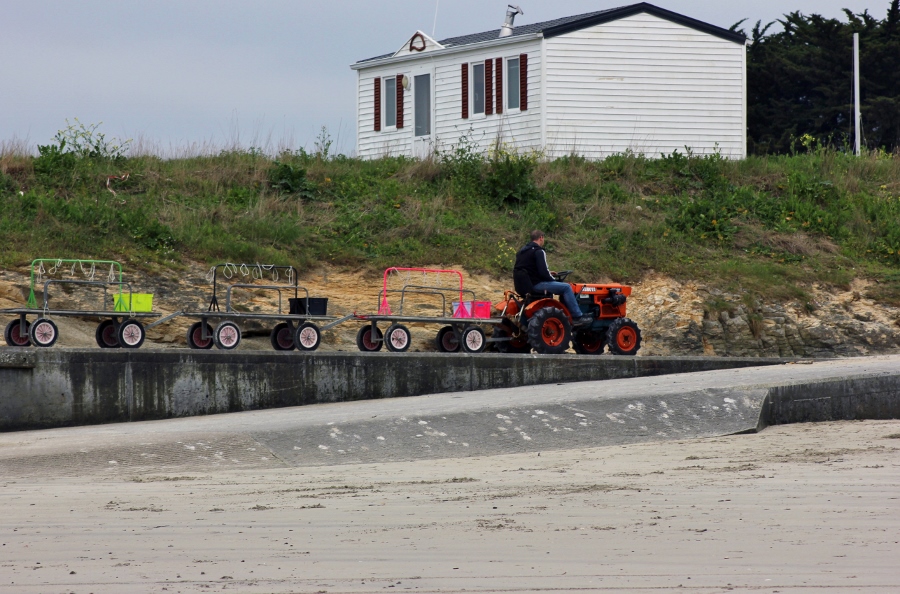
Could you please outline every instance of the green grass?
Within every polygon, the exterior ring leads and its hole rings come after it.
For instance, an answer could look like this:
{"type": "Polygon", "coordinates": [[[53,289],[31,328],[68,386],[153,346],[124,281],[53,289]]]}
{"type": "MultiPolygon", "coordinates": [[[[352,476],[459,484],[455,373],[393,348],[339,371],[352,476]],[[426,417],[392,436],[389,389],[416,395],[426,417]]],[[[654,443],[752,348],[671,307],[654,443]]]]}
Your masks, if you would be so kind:
{"type": "Polygon", "coordinates": [[[678,154],[654,160],[622,154],[595,163],[574,157],[550,161],[505,153],[485,158],[466,148],[428,159],[385,158],[369,161],[292,151],[273,158],[252,150],[186,158],[67,156],[56,151],[34,157],[8,147],[0,155],[0,267],[22,266],[36,257],[119,259],[130,268],[154,273],[179,268],[188,260],[293,264],[304,270],[322,263],[374,270],[390,266],[455,265],[504,277],[509,276],[514,252],[533,227],[546,231],[552,267],[576,269],[578,278],[634,282],[651,270],[729,290],[744,290],[768,299],[805,299],[813,282],[844,289],[860,276],[877,281],[870,296],[886,303],[900,304],[900,158],[877,154],[859,158],[826,150],[791,156],[751,157],[741,161],[678,154]],[[109,182],[116,195],[106,189],[107,176],[127,174],[129,179],[109,182]]]}

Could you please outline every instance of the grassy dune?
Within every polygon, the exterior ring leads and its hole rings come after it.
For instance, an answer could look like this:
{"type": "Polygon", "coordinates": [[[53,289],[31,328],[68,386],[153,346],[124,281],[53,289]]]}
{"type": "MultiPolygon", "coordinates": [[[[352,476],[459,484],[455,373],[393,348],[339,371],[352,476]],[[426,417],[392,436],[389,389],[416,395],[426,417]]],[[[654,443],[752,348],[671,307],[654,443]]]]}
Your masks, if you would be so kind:
{"type": "Polygon", "coordinates": [[[876,280],[869,297],[900,305],[900,155],[870,154],[859,159],[823,148],[789,156],[753,157],[740,161],[678,153],[654,160],[635,155],[618,155],[596,163],[573,157],[552,161],[500,151],[485,158],[465,146],[424,160],[389,158],[365,161],[319,152],[287,151],[273,157],[257,150],[229,150],[207,155],[165,159],[150,155],[127,155],[115,146],[57,142],[33,156],[15,145],[0,145],[0,265],[4,267],[23,265],[36,256],[120,259],[130,268],[163,274],[189,260],[291,263],[302,269],[322,263],[366,269],[400,266],[452,264],[505,276],[509,274],[514,253],[532,227],[547,231],[553,267],[576,269],[580,278],[632,282],[651,270],[772,299],[803,298],[809,285],[818,282],[844,291],[855,276],[876,280]]]}

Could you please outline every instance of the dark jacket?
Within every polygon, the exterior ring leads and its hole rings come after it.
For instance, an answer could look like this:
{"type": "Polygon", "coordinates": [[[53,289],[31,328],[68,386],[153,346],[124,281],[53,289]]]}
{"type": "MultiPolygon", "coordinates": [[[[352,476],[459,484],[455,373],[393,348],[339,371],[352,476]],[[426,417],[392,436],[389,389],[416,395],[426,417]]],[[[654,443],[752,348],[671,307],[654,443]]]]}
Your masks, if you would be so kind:
{"type": "Polygon", "coordinates": [[[518,251],[514,268],[514,280],[516,292],[522,296],[532,292],[533,285],[542,282],[553,282],[554,279],[551,274],[546,258],[546,253],[543,248],[534,242],[529,242],[518,251]]]}

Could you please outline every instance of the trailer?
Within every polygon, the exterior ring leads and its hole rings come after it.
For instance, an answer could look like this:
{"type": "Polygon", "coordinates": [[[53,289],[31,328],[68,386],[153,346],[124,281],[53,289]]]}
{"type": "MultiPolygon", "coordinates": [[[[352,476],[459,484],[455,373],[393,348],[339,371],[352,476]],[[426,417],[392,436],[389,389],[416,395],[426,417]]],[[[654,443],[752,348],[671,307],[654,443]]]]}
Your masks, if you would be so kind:
{"type": "Polygon", "coordinates": [[[322,329],[327,329],[349,320],[363,323],[356,336],[357,348],[365,353],[379,351],[385,346],[389,352],[406,352],[412,344],[412,336],[408,325],[430,324],[442,326],[435,337],[436,346],[439,351],[449,353],[461,351],[468,353],[479,353],[485,350],[489,342],[494,342],[494,338],[487,338],[484,327],[502,323],[503,319],[499,317],[491,317],[491,302],[477,301],[474,292],[463,287],[463,279],[460,271],[448,269],[406,268],[392,267],[384,270],[382,288],[378,295],[377,313],[367,314],[353,314],[327,325],[322,329]],[[440,300],[440,315],[412,315],[407,311],[412,308],[410,302],[435,301],[440,300]],[[387,329],[382,331],[378,324],[387,324],[387,329]]]}
{"type": "Polygon", "coordinates": [[[12,347],[52,347],[59,339],[59,331],[53,317],[95,318],[100,320],[95,333],[95,340],[100,348],[138,348],[143,344],[146,334],[141,320],[160,316],[152,311],[152,295],[134,293],[130,284],[124,281],[122,267],[119,262],[102,260],[43,258],[32,260],[29,297],[24,308],[12,308],[0,310],[0,315],[12,315],[17,317],[6,325],[4,335],[5,343],[12,347]],[[102,288],[103,296],[98,309],[80,309],[51,307],[50,287],[54,285],[96,288],[102,288]],[[49,278],[43,282],[41,304],[38,303],[35,290],[45,275],[52,276],[64,271],[63,265],[70,266],[69,275],[76,276],[79,272],[85,279],[63,278],[49,278]],[[109,272],[105,280],[95,280],[99,268],[109,267],[109,272]],[[149,304],[146,311],[139,311],[138,302],[149,304]],[[118,288],[110,299],[109,287],[118,288]],[[34,323],[28,320],[29,315],[35,317],[34,323]],[[107,304],[112,304],[112,309],[107,309],[107,304]]]}
{"type": "Polygon", "coordinates": [[[178,317],[197,319],[187,330],[187,344],[192,349],[211,349],[214,345],[220,350],[232,350],[238,347],[242,338],[239,322],[252,320],[277,322],[270,332],[270,341],[274,350],[285,351],[296,349],[303,351],[315,351],[321,343],[321,331],[318,324],[334,321],[337,317],[325,315],[326,309],[315,309],[324,301],[327,305],[327,299],[310,298],[308,289],[299,285],[297,271],[293,266],[222,263],[211,267],[206,279],[213,284],[209,302],[205,311],[177,311],[149,325],[148,329],[178,317]],[[258,312],[238,311],[233,302],[234,289],[251,289],[255,291],[272,291],[278,294],[277,310],[273,312],[258,312]],[[220,276],[228,280],[236,278],[246,281],[226,284],[224,312],[219,304],[220,276]],[[271,282],[267,284],[255,283],[268,278],[271,282]],[[211,320],[216,322],[215,327],[211,324],[211,320]],[[302,290],[304,297],[299,297],[302,290]],[[281,282],[282,276],[286,282],[281,282]]]}

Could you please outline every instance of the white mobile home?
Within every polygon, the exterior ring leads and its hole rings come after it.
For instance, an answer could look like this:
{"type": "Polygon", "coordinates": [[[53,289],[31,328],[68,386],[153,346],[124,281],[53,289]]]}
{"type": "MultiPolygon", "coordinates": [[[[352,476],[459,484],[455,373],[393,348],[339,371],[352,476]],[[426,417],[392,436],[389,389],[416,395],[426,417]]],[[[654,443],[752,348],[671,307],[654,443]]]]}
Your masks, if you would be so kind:
{"type": "Polygon", "coordinates": [[[633,5],[436,41],[418,30],[395,52],[355,63],[350,67],[357,72],[357,155],[365,159],[388,155],[422,155],[435,148],[447,150],[465,136],[484,150],[499,142],[517,150],[539,150],[551,158],[572,154],[593,158],[629,151],[655,157],[688,147],[697,155],[717,151],[732,159],[746,156],[746,36],[644,3],[633,5]]]}

